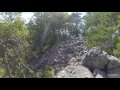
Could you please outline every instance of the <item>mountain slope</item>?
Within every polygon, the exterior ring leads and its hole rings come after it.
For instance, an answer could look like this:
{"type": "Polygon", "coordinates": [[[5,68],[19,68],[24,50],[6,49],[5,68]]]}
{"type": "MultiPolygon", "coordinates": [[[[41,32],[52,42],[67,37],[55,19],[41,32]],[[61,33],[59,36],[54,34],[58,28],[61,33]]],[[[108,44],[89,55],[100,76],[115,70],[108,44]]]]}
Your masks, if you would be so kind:
{"type": "MultiPolygon", "coordinates": [[[[74,37],[72,37],[64,41],[61,41],[54,45],[47,53],[43,55],[41,59],[40,58],[34,66],[35,66],[35,69],[40,68],[45,68],[52,67],[55,71],[63,69],[65,67],[73,62],[73,61],[73,59],[78,60],[80,60],[80,56],[81,56],[85,53],[87,52],[86,42],[85,39],[84,39],[77,37],[78,38],[74,37]]],[[[74,61],[74,62],[78,62],[76,61],[74,61]]]]}
{"type": "Polygon", "coordinates": [[[54,72],[55,76],[53,77],[60,78],[108,78],[119,78],[120,76],[120,65],[119,60],[115,57],[111,55],[108,55],[108,53],[104,51],[99,47],[94,47],[90,49],[88,49],[86,45],[87,43],[86,39],[84,38],[77,37],[72,37],[64,41],[61,41],[55,44],[47,53],[43,55],[41,59],[38,59],[36,63],[34,65],[35,70],[39,71],[40,69],[43,70],[49,68],[51,68],[54,72]]]}

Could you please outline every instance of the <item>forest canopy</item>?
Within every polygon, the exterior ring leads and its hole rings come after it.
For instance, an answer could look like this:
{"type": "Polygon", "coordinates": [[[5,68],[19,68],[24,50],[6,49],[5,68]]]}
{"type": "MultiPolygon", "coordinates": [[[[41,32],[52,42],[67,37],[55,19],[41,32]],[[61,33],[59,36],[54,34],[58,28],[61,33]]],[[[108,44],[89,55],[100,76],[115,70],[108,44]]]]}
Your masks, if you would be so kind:
{"type": "Polygon", "coordinates": [[[41,77],[41,75],[37,75],[34,71],[34,69],[29,63],[31,59],[35,58],[39,58],[53,45],[58,41],[64,39],[68,37],[67,34],[69,28],[70,32],[71,33],[75,35],[79,35],[78,34],[77,32],[79,31],[77,24],[79,23],[80,17],[80,13],[74,13],[70,15],[66,12],[35,12],[34,15],[27,24],[24,21],[21,16],[23,14],[20,12],[1,12],[0,15],[0,59],[0,73],[1,77],[41,77]]]}

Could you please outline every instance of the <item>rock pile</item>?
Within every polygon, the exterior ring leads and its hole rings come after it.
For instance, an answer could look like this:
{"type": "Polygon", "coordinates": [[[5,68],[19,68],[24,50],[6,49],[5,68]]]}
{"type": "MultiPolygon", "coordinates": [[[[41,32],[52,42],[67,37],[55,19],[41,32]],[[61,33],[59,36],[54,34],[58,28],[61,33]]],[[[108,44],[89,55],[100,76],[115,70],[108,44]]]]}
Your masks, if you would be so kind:
{"type": "MultiPolygon", "coordinates": [[[[43,55],[41,59],[37,61],[38,62],[34,65],[35,69],[43,68],[47,68],[50,67],[54,68],[56,72],[60,71],[61,70],[70,64],[69,62],[74,58],[75,58],[75,60],[80,60],[80,56],[87,52],[86,44],[87,42],[85,40],[78,38],[73,37],[69,39],[68,40],[59,42],[52,47],[47,53],[43,55]]],[[[77,61],[73,61],[75,62],[77,61]]]]}
{"type": "Polygon", "coordinates": [[[101,72],[101,75],[104,79],[104,77],[113,78],[120,78],[120,64],[119,60],[115,57],[111,55],[108,55],[107,52],[103,51],[100,47],[93,47],[93,48],[89,50],[86,54],[86,55],[82,61],[82,64],[90,69],[91,71],[92,72],[97,71],[95,72],[100,74],[101,72]]]}
{"type": "Polygon", "coordinates": [[[58,78],[120,78],[120,64],[119,60],[115,57],[107,54],[108,53],[104,51],[99,47],[94,47],[89,50],[90,49],[87,49],[86,43],[85,39],[75,38],[74,37],[70,39],[65,41],[60,42],[53,46],[47,53],[43,55],[41,59],[35,64],[35,68],[37,67],[42,68],[43,65],[45,69],[46,68],[51,67],[54,69],[55,73],[55,77],[58,78]]]}

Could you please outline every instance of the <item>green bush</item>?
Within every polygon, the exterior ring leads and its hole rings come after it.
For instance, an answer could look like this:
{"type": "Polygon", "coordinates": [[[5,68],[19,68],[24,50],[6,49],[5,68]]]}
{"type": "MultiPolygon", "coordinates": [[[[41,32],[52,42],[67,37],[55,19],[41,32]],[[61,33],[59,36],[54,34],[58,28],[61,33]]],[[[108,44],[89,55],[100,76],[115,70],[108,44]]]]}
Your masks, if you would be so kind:
{"type": "Polygon", "coordinates": [[[0,69],[0,78],[3,78],[5,75],[5,70],[1,68],[0,69]]]}
{"type": "Polygon", "coordinates": [[[43,77],[48,78],[53,78],[53,74],[51,70],[46,70],[45,72],[45,76],[43,77]]]}
{"type": "Polygon", "coordinates": [[[88,14],[87,12],[86,19],[86,27],[87,35],[86,33],[88,42],[87,46],[90,48],[95,46],[99,46],[100,47],[104,50],[108,52],[108,53],[113,55],[120,56],[120,52],[119,54],[120,49],[119,49],[120,47],[119,36],[117,36],[113,37],[113,33],[115,36],[115,33],[118,29],[119,31],[119,25],[120,27],[119,23],[120,19],[119,16],[120,18],[120,13],[118,12],[89,12],[88,14]]]}
{"type": "Polygon", "coordinates": [[[41,78],[53,78],[54,77],[54,73],[52,69],[50,68],[45,68],[47,69],[43,69],[40,71],[41,75],[40,73],[41,78]]]}

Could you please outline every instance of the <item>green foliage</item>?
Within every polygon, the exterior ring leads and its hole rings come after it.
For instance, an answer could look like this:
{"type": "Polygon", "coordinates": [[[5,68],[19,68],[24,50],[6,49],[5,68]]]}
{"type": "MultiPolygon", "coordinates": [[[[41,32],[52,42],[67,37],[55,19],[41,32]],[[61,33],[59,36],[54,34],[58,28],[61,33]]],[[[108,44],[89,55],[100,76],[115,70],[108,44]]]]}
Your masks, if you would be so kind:
{"type": "Polygon", "coordinates": [[[120,63],[120,56],[118,59],[120,63]]]}
{"type": "Polygon", "coordinates": [[[31,71],[31,70],[28,64],[27,65],[28,60],[34,55],[31,52],[30,47],[29,49],[29,44],[27,40],[28,38],[28,32],[22,19],[21,18],[21,13],[10,12],[6,13],[8,12],[4,12],[0,13],[0,14],[2,18],[0,22],[1,22],[0,25],[0,55],[1,66],[3,67],[6,73],[5,74],[5,78],[6,76],[9,77],[24,77],[27,75],[25,74],[30,74],[30,72],[28,73],[25,72],[30,71],[31,71]]]}
{"type": "Polygon", "coordinates": [[[5,75],[5,70],[1,68],[0,69],[0,78],[3,78],[5,75]]]}
{"type": "Polygon", "coordinates": [[[46,70],[44,76],[46,78],[53,78],[53,75],[52,70],[46,70]]]}
{"type": "Polygon", "coordinates": [[[113,54],[119,57],[120,57],[120,36],[118,36],[117,39],[118,39],[116,43],[116,47],[113,51],[113,54]]]}
{"type": "Polygon", "coordinates": [[[19,78],[19,77],[24,78],[32,77],[39,78],[43,77],[52,78],[53,76],[52,70],[50,69],[43,70],[39,72],[35,72],[33,69],[33,66],[29,64],[31,58],[34,58],[39,57],[42,55],[51,47],[57,42],[64,39],[68,38],[67,33],[68,29],[69,30],[71,35],[74,35],[78,36],[79,30],[78,25],[81,18],[80,17],[80,13],[74,13],[71,15],[67,14],[69,13],[61,12],[35,12],[34,15],[34,19],[33,17],[27,25],[26,25],[21,17],[21,13],[19,12],[0,12],[0,77],[4,77],[19,78]]]}
{"type": "Polygon", "coordinates": [[[80,13],[76,12],[77,13],[72,13],[69,17],[68,22],[69,20],[69,25],[68,23],[69,27],[68,27],[71,35],[74,35],[78,37],[80,32],[79,28],[80,29],[79,27],[78,29],[78,24],[80,23],[81,19],[80,15],[82,15],[80,13]]]}
{"type": "Polygon", "coordinates": [[[120,14],[119,12],[89,12],[88,14],[87,12],[86,19],[86,28],[87,32],[88,46],[90,48],[95,46],[99,46],[104,50],[108,52],[109,54],[113,54],[119,56],[119,47],[120,45],[118,41],[119,41],[119,38],[117,34],[114,33],[118,30],[119,30],[119,24],[120,18],[119,20],[120,14]],[[115,35],[114,37],[112,36],[115,35]]]}
{"type": "Polygon", "coordinates": [[[37,52],[38,56],[41,52],[44,52],[56,42],[59,40],[60,40],[61,36],[61,32],[63,31],[66,26],[67,21],[68,17],[68,14],[63,12],[43,12],[45,13],[41,12],[37,12],[35,13],[34,14],[34,19],[30,21],[28,25],[28,30],[31,32],[29,33],[31,40],[30,38],[30,43],[32,47],[32,50],[37,52]]]}

